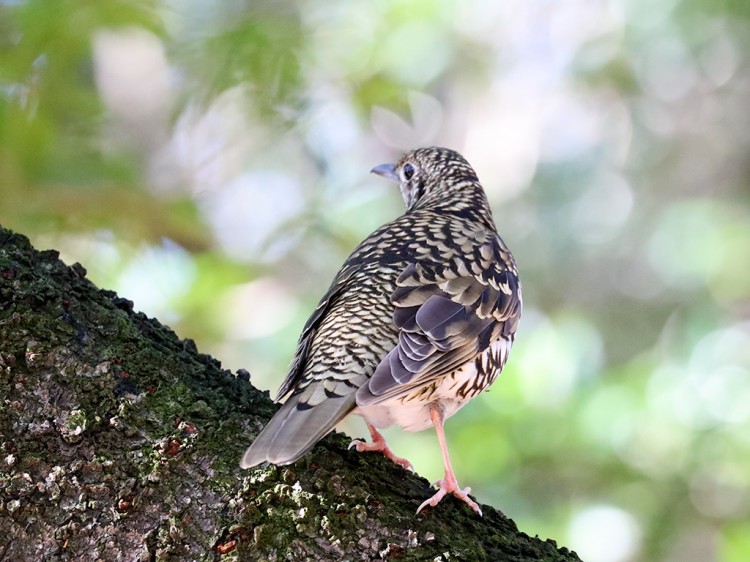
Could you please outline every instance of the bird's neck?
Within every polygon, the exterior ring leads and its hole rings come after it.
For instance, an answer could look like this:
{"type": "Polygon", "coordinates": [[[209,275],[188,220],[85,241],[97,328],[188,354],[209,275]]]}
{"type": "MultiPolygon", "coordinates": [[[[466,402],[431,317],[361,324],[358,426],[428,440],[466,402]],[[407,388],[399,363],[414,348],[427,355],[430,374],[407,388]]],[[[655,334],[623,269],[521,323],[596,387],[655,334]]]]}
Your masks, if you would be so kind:
{"type": "Polygon", "coordinates": [[[441,214],[450,214],[479,223],[494,231],[496,229],[491,210],[483,188],[477,181],[464,181],[466,182],[452,184],[446,183],[429,195],[418,202],[412,210],[420,209],[441,214]]]}

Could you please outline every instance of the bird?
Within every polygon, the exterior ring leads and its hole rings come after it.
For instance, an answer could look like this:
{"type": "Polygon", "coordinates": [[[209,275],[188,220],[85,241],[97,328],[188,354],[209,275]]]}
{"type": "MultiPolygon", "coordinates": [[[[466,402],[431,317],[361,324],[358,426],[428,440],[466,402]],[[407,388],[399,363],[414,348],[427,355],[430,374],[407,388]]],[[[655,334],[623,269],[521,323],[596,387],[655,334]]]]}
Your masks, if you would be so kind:
{"type": "Polygon", "coordinates": [[[276,401],[287,399],[242,456],[241,468],[250,468],[266,462],[281,466],[295,462],[351,413],[364,417],[373,442],[354,440],[350,446],[361,452],[378,451],[404,468],[413,468],[409,461],[393,454],[379,430],[394,424],[409,432],[435,427],[444,463],[444,478],[435,483],[438,491],[419,506],[417,514],[450,493],[481,515],[481,508],[469,496],[471,488],[460,488],[451,464],[444,431],[444,421],[494,382],[507,361],[522,312],[522,292],[515,259],[497,231],[486,194],[473,168],[459,152],[439,146],[409,150],[395,163],[377,165],[370,172],[398,183],[406,208],[404,214],[375,230],[349,255],[302,330],[287,376],[279,388],[276,401]]]}

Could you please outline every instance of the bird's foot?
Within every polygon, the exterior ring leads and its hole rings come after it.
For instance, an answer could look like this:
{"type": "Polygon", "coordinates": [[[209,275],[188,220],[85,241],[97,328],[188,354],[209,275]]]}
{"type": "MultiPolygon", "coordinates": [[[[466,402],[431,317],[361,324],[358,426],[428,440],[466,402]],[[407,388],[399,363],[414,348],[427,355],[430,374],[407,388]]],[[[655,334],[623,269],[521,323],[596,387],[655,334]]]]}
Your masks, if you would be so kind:
{"type": "Polygon", "coordinates": [[[387,445],[384,439],[380,440],[376,440],[372,443],[367,443],[360,440],[354,440],[349,444],[349,449],[354,448],[359,452],[378,452],[402,467],[409,470],[414,471],[412,463],[406,459],[395,455],[387,445]]]}
{"type": "Polygon", "coordinates": [[[478,504],[471,499],[469,495],[471,488],[467,487],[463,489],[459,488],[456,480],[454,474],[446,474],[445,478],[434,483],[439,486],[439,490],[433,496],[422,503],[417,510],[417,515],[428,505],[434,507],[439,503],[444,496],[450,493],[467,504],[477,513],[482,517],[482,512],[478,504]]]}

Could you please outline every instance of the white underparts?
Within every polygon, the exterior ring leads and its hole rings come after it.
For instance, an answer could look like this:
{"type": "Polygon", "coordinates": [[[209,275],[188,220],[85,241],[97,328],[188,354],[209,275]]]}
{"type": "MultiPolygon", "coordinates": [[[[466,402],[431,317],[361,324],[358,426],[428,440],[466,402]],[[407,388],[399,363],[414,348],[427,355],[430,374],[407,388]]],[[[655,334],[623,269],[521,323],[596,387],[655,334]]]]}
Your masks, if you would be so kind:
{"type": "Polygon", "coordinates": [[[446,419],[454,414],[472,398],[485,389],[495,380],[506,360],[512,343],[503,338],[492,343],[480,356],[480,363],[484,371],[484,377],[478,371],[476,358],[450,374],[404,395],[398,395],[383,402],[356,408],[353,413],[360,415],[377,428],[383,428],[394,424],[399,426],[406,431],[420,431],[432,426],[430,411],[430,404],[439,403],[443,412],[443,418],[446,419]]]}

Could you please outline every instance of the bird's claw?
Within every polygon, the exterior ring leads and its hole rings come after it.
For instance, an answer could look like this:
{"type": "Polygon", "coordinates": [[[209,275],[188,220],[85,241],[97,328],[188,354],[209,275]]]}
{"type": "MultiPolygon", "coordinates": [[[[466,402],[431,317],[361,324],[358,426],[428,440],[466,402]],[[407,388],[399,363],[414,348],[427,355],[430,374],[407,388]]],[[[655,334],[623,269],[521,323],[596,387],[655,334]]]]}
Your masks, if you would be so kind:
{"type": "Polygon", "coordinates": [[[471,489],[469,486],[463,489],[458,488],[454,483],[446,482],[446,480],[438,480],[432,486],[438,485],[440,489],[434,495],[423,502],[416,511],[417,515],[427,506],[435,507],[441,500],[444,496],[450,493],[467,504],[477,513],[481,516],[483,515],[481,509],[477,503],[472,500],[469,496],[471,489]]]}
{"type": "Polygon", "coordinates": [[[404,458],[396,456],[384,442],[367,443],[360,440],[354,440],[349,444],[348,449],[354,448],[359,452],[379,452],[392,461],[406,469],[413,472],[414,470],[412,463],[404,458]]]}

